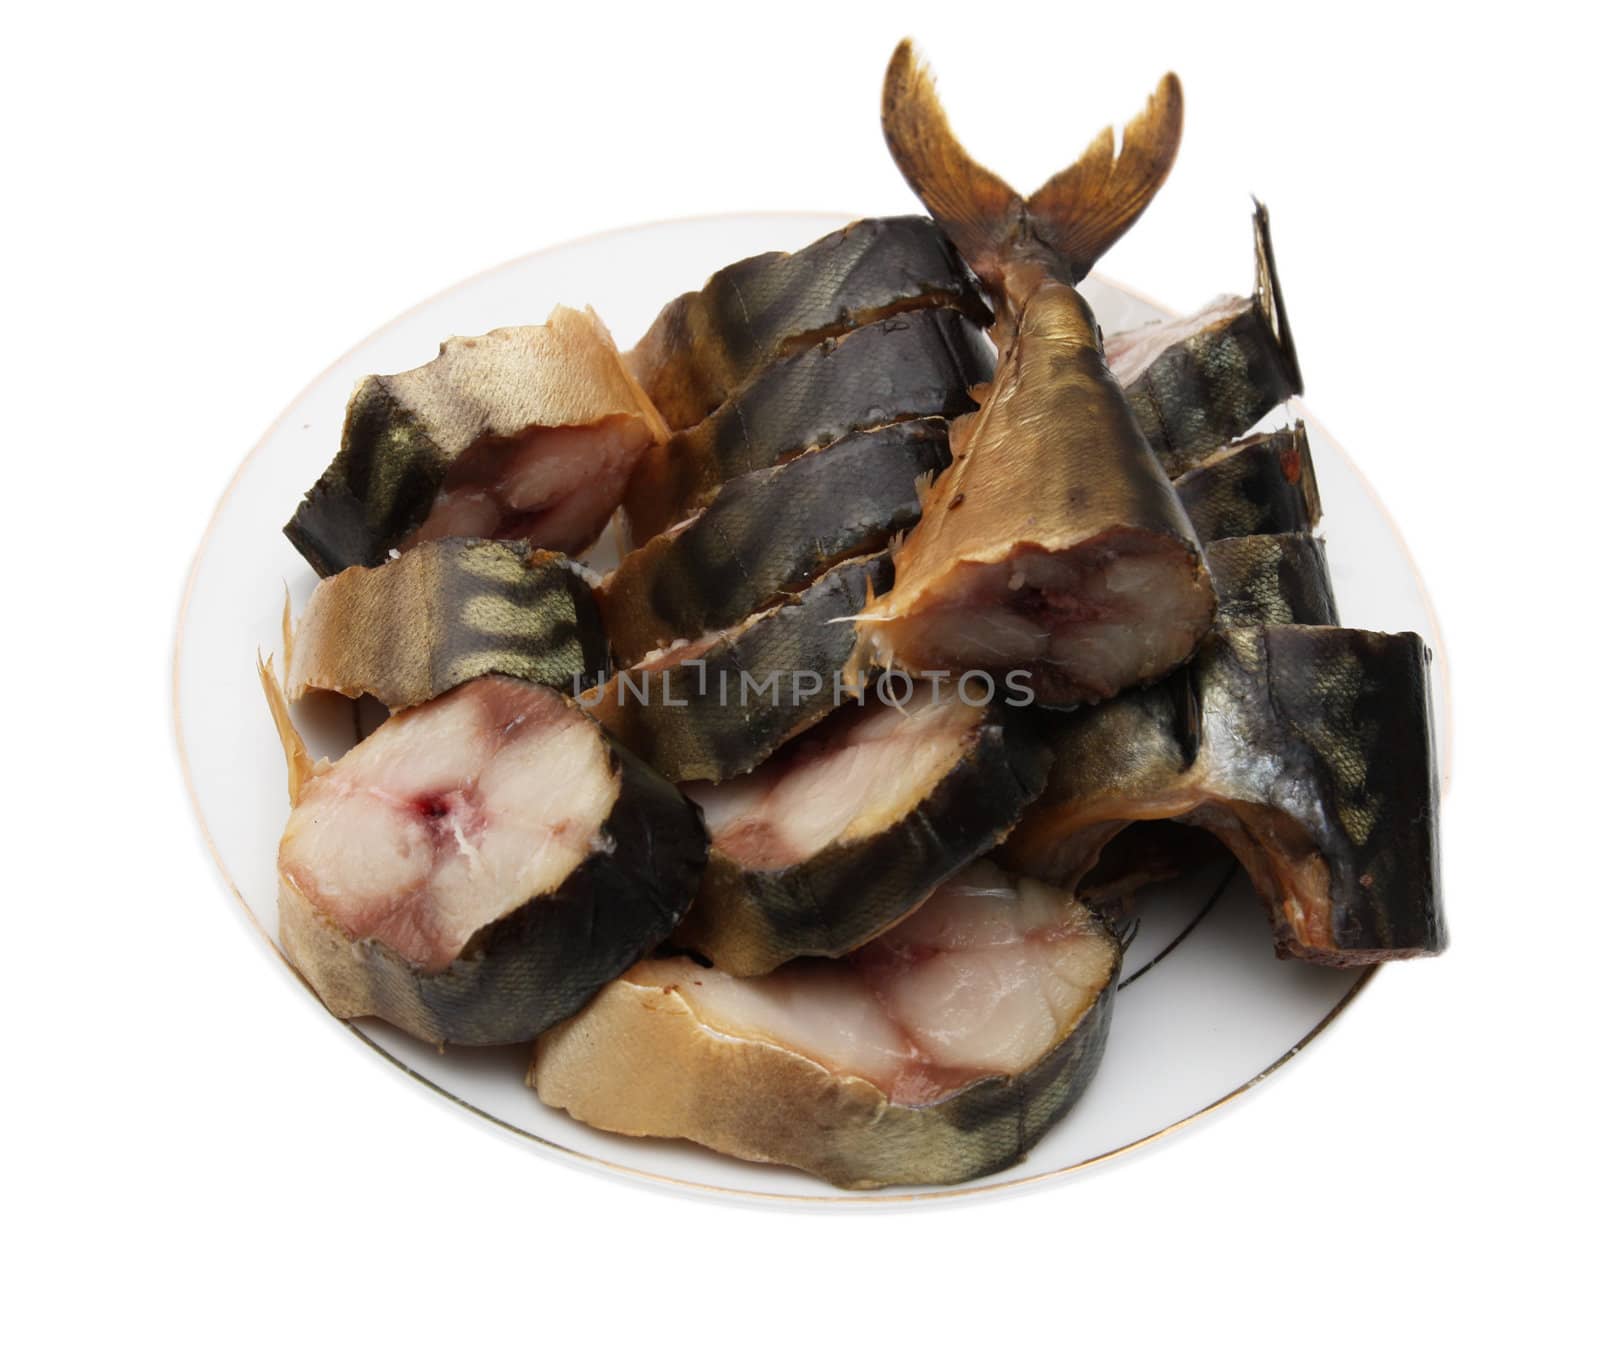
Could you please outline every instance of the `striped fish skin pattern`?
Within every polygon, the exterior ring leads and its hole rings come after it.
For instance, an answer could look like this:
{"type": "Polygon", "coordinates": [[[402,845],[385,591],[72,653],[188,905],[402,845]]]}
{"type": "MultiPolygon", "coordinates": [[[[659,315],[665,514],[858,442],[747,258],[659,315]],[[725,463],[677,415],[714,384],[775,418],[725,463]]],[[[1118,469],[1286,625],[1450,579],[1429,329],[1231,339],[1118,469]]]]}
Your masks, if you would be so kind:
{"type": "Polygon", "coordinates": [[[970,389],[993,378],[993,355],[981,331],[966,316],[951,309],[926,309],[896,315],[867,325],[772,364],[706,418],[645,455],[635,472],[625,502],[632,542],[638,546],[706,504],[726,481],[835,442],[852,432],[921,417],[953,418],[976,408],[970,389]]]}
{"type": "Polygon", "coordinates": [[[1246,431],[1281,402],[1303,392],[1303,382],[1281,295],[1265,206],[1257,204],[1254,219],[1257,268],[1257,291],[1248,299],[1239,299],[1223,311],[1214,306],[1201,315],[1205,322],[1166,349],[1124,388],[1145,436],[1170,476],[1176,477],[1246,431]]]}
{"type": "Polygon", "coordinates": [[[630,664],[661,645],[731,626],[797,592],[839,561],[884,549],[893,535],[913,525],[920,514],[919,486],[949,466],[949,432],[943,420],[916,420],[850,434],[829,446],[773,467],[731,479],[692,522],[656,537],[626,558],[601,589],[601,608],[619,663],[630,664]]]}
{"type": "Polygon", "coordinates": [[[892,558],[884,554],[846,562],[829,571],[795,598],[709,640],[692,655],[679,655],[664,666],[641,665],[611,676],[604,685],[582,695],[583,704],[621,742],[673,782],[696,780],[718,781],[751,771],[789,739],[821,720],[837,706],[833,684],[855,645],[853,618],[866,601],[869,590],[881,592],[892,580],[892,558]],[[811,696],[797,697],[796,676],[808,671],[817,675],[821,688],[811,696]],[[776,675],[772,688],[762,687],[776,675]]]}
{"type": "Polygon", "coordinates": [[[736,262],[714,273],[700,290],[680,296],[666,306],[626,360],[670,428],[680,430],[696,424],[773,361],[812,344],[898,312],[927,307],[953,307],[984,328],[991,316],[977,283],[943,233],[925,216],[862,219],[793,253],[771,252],[736,262]]]}
{"type": "Polygon", "coordinates": [[[1175,478],[1175,487],[1201,542],[1261,534],[1311,531],[1321,519],[1322,508],[1305,423],[1297,422],[1290,427],[1249,437],[1230,445],[1175,478]]]}
{"type": "MultiPolygon", "coordinates": [[[[1431,744],[1432,726],[1427,647],[1414,633],[1389,634],[1312,626],[1266,626],[1217,632],[1193,667],[1205,726],[1247,738],[1250,749],[1293,778],[1264,790],[1263,766],[1231,765],[1234,802],[1274,807],[1308,836],[1327,872],[1326,904],[1301,923],[1280,914],[1273,917],[1278,952],[1341,967],[1442,952],[1447,943],[1439,880],[1438,787],[1431,744]]],[[[1275,910],[1288,900],[1280,865],[1256,877],[1257,889],[1275,910]]]]}
{"type": "Polygon", "coordinates": [[[1339,625],[1323,542],[1304,531],[1223,539],[1206,545],[1205,551],[1219,605],[1217,620],[1218,626],[1283,625],[1339,625]]]}
{"type": "MultiPolygon", "coordinates": [[[[701,952],[723,970],[739,977],[760,975],[797,956],[839,957],[883,932],[914,909],[945,880],[996,845],[1043,790],[1052,755],[1033,717],[995,705],[970,735],[961,758],[911,811],[867,837],[837,842],[799,862],[777,869],[749,869],[712,844],[699,892],[674,942],[701,952]]],[[[793,744],[827,743],[827,737],[813,730],[793,744]]],[[[824,729],[849,720],[853,707],[824,723],[824,729]]],[[[783,763],[783,751],[771,763],[783,763]]]]}
{"type": "Polygon", "coordinates": [[[320,576],[330,576],[354,565],[375,565],[423,520],[454,456],[432,439],[423,420],[400,404],[385,387],[385,376],[368,376],[361,382],[349,403],[340,449],[333,462],[308,492],[283,532],[320,576]]]}
{"type": "Polygon", "coordinates": [[[295,699],[316,688],[355,698],[369,693],[391,708],[414,706],[484,674],[497,673],[569,691],[591,685],[607,668],[609,650],[599,610],[586,573],[562,554],[532,548],[524,542],[456,538],[422,543],[377,568],[353,567],[319,583],[298,625],[289,655],[289,695],[295,699]]]}
{"type": "Polygon", "coordinates": [[[1000,852],[1007,866],[1074,888],[1130,819],[1175,818],[1211,832],[1239,858],[1268,911],[1279,954],[1342,967],[1440,953],[1447,943],[1438,874],[1437,781],[1433,758],[1427,646],[1413,633],[1386,634],[1328,626],[1272,624],[1214,629],[1189,667],[1161,684],[1061,721],[1055,734],[1055,760],[1045,793],[1000,852]]]}

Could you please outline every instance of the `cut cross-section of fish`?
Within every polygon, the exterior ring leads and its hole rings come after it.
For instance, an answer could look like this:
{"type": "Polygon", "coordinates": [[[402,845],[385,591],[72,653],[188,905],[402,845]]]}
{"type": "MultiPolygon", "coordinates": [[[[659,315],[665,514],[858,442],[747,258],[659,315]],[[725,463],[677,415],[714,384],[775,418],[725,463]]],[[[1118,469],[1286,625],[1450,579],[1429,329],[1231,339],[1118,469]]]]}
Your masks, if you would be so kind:
{"type": "Polygon", "coordinates": [[[1154,324],[1108,338],[1105,349],[1110,368],[1125,390],[1142,429],[1170,475],[1178,475],[1240,436],[1281,402],[1304,391],[1297,356],[1284,309],[1265,206],[1257,203],[1253,217],[1257,285],[1251,298],[1222,297],[1196,315],[1175,322],[1154,324]]]}
{"type": "Polygon", "coordinates": [[[658,647],[732,626],[805,587],[837,562],[884,549],[893,535],[915,523],[920,513],[920,487],[950,463],[948,431],[941,420],[917,420],[851,434],[831,445],[766,470],[755,471],[725,483],[708,506],[624,558],[602,588],[601,607],[614,651],[622,664],[630,664],[658,647]]]}
{"type": "Polygon", "coordinates": [[[367,693],[394,709],[416,705],[482,675],[496,673],[569,690],[590,686],[604,670],[609,656],[606,637],[587,573],[562,555],[514,542],[455,539],[423,543],[377,568],[353,567],[320,582],[294,631],[289,655],[288,694],[297,699],[310,690],[329,690],[355,699],[367,693]]]}
{"type": "Polygon", "coordinates": [[[1297,422],[1289,428],[1250,437],[1229,446],[1175,478],[1175,487],[1199,539],[1205,543],[1226,538],[1313,530],[1321,518],[1322,509],[1304,422],[1297,422]]]}
{"type": "Polygon", "coordinates": [[[957,1183],[1018,1163],[1084,1092],[1105,1049],[1122,947],[1098,915],[1055,888],[978,863],[944,884],[912,915],[844,961],[794,961],[763,977],[739,979],[682,957],[645,960],[605,988],[580,1015],[540,1037],[530,1078],[541,1099],[598,1128],[630,1135],[688,1139],[742,1159],[790,1165],[845,1188],[957,1183]]]}
{"type": "Polygon", "coordinates": [[[1006,865],[1075,889],[1108,842],[1131,821],[1177,819],[1210,831],[1239,859],[1268,910],[1279,952],[1340,967],[1441,952],[1447,942],[1438,880],[1437,795],[1425,645],[1413,633],[1385,634],[1330,627],[1273,625],[1215,630],[1188,671],[1160,685],[1058,721],[1048,788],[1002,848],[1006,865]]]}
{"type": "MultiPolygon", "coordinates": [[[[669,935],[689,902],[704,862],[705,835],[697,812],[673,787],[612,741],[571,699],[546,687],[488,676],[391,718],[339,760],[306,771],[297,738],[286,732],[294,800],[278,856],[280,935],[286,953],[336,1016],[377,1016],[428,1042],[484,1045],[522,1042],[575,1011],[600,987],[669,935]]],[[[274,705],[282,729],[287,719],[279,696],[274,705]]]]}
{"type": "Polygon", "coordinates": [[[841,957],[911,912],[941,881],[1000,841],[1043,787],[1050,755],[1031,716],[1002,706],[968,704],[953,686],[922,685],[895,706],[874,698],[845,707],[744,778],[719,785],[691,784],[684,789],[704,810],[712,844],[696,902],[673,938],[735,976],[757,976],[796,956],[841,957]]]}
{"type": "Polygon", "coordinates": [[[695,426],[680,432],[642,459],[629,486],[625,503],[632,542],[638,546],[709,502],[726,481],[834,442],[852,432],[921,417],[954,417],[977,407],[969,392],[993,375],[993,357],[981,331],[963,314],[945,307],[893,315],[775,362],[695,426]]]}
{"type": "Polygon", "coordinates": [[[991,316],[974,279],[944,234],[926,217],[909,216],[860,220],[793,253],[771,252],[734,263],[714,273],[700,290],[680,296],[665,307],[626,361],[670,427],[679,430],[696,424],[771,362],[815,343],[885,317],[917,308],[952,307],[986,327],[991,316]]]}
{"type": "Polygon", "coordinates": [[[622,742],[674,782],[701,779],[717,782],[751,771],[789,739],[818,722],[849,696],[841,673],[856,643],[853,622],[871,591],[882,591],[893,579],[889,555],[850,560],[828,571],[800,594],[733,627],[656,651],[582,695],[582,705],[622,742]]]}
{"type": "Polygon", "coordinates": [[[1212,621],[1214,600],[1193,528],[1103,357],[1096,320],[1074,283],[1142,210],[1166,174],[1177,146],[1182,104],[1175,79],[1166,78],[1143,114],[1128,126],[1119,152],[1108,130],[1080,159],[1026,200],[968,157],[950,131],[927,73],[902,44],[886,76],[882,114],[889,146],[908,181],[996,297],[998,364],[976,414],[954,424],[951,467],[932,486],[920,520],[895,555],[895,588],[863,613],[857,668],[892,664],[913,672],[982,670],[998,676],[1024,671],[1039,701],[1055,706],[1100,700],[1169,672],[1188,658],[1212,621]]]}
{"type": "Polygon", "coordinates": [[[1338,625],[1338,618],[1322,540],[1303,532],[1222,539],[1206,546],[1206,555],[1219,601],[1218,626],[1281,625],[1338,625]]]}
{"type": "Polygon", "coordinates": [[[340,452],[286,525],[285,533],[321,576],[355,565],[376,566],[396,547],[453,536],[523,539],[543,548],[576,554],[591,545],[619,505],[626,485],[643,451],[668,436],[661,418],[627,370],[608,332],[593,311],[557,308],[545,325],[499,329],[480,337],[454,338],[442,344],[438,358],[409,372],[364,378],[349,402],[340,452]]]}

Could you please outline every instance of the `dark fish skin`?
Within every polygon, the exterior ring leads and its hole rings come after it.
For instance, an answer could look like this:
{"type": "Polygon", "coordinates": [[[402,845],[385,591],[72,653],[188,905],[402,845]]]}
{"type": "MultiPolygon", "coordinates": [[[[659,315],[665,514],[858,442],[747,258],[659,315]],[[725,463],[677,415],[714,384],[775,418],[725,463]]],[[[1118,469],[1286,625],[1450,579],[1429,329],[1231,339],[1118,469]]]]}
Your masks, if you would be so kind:
{"type": "Polygon", "coordinates": [[[853,618],[871,591],[883,591],[892,581],[892,561],[887,553],[846,562],[832,569],[796,597],[706,641],[663,667],[626,669],[583,695],[582,702],[614,736],[672,781],[705,780],[716,782],[751,771],[782,745],[836,708],[835,683],[855,644],[853,618]],[[819,691],[803,698],[798,675],[808,671],[819,677],[819,691]],[[752,679],[741,701],[742,672],[752,679]],[[776,692],[765,685],[776,675],[776,692]]]}
{"type": "Polygon", "coordinates": [[[1298,626],[1273,626],[1218,633],[1197,662],[1195,676],[1204,716],[1249,737],[1255,754],[1277,757],[1286,776],[1262,792],[1262,777],[1231,776],[1238,795],[1233,814],[1213,830],[1227,843],[1234,821],[1246,825],[1254,818],[1238,802],[1273,804],[1310,839],[1328,874],[1328,911],[1300,921],[1291,912],[1279,868],[1241,859],[1264,898],[1274,897],[1274,930],[1279,952],[1340,966],[1442,952],[1447,942],[1440,891],[1437,820],[1438,792],[1433,754],[1427,647],[1418,636],[1298,626]]]}
{"type": "Polygon", "coordinates": [[[950,464],[949,432],[943,420],[916,420],[850,434],[829,446],[771,468],[752,472],[727,482],[691,524],[656,537],[626,557],[601,589],[601,610],[619,663],[630,664],[659,646],[731,626],[801,590],[835,563],[885,548],[893,535],[914,524],[921,513],[918,486],[950,464]]]}
{"type": "Polygon", "coordinates": [[[852,432],[921,417],[954,417],[977,408],[969,390],[991,378],[994,360],[981,332],[966,316],[951,309],[928,309],[894,315],[775,362],[705,419],[646,454],[633,475],[625,502],[632,542],[637,546],[706,504],[726,481],[834,442],[852,432]]]}
{"type": "Polygon", "coordinates": [[[1268,911],[1279,953],[1339,967],[1440,953],[1447,943],[1438,876],[1437,781],[1433,759],[1427,648],[1414,633],[1385,634],[1330,627],[1272,625],[1217,629],[1182,676],[1058,724],[1055,764],[1045,793],[1000,852],[1007,865],[1073,888],[1128,820],[1179,819],[1212,832],[1239,858],[1268,911]]]}
{"type": "Polygon", "coordinates": [[[423,520],[453,458],[429,436],[424,422],[390,396],[380,376],[365,377],[350,400],[339,454],[305,496],[283,532],[320,576],[333,575],[353,565],[376,565],[423,520]]]}
{"type": "Polygon", "coordinates": [[[714,273],[699,291],[684,294],[667,305],[627,358],[635,376],[674,432],[694,425],[741,388],[761,369],[783,356],[891,314],[915,308],[951,307],[985,328],[992,318],[977,284],[943,233],[925,216],[862,219],[793,253],[771,252],[736,262],[714,273]]]}
{"type": "Polygon", "coordinates": [[[1204,548],[1218,599],[1217,626],[1282,625],[1293,624],[1335,626],[1339,623],[1322,540],[1304,532],[1223,539],[1204,548]]]}
{"type": "Polygon", "coordinates": [[[1170,476],[1177,476],[1243,433],[1278,404],[1303,391],[1302,378],[1281,295],[1265,206],[1257,203],[1254,218],[1257,271],[1257,288],[1250,299],[1237,299],[1217,317],[1215,306],[1199,317],[1204,321],[1161,353],[1133,379],[1119,375],[1142,430],[1170,476]]]}
{"type": "Polygon", "coordinates": [[[288,954],[336,1016],[378,1016],[426,1043],[488,1046],[524,1042],[577,1011],[602,987],[670,934],[692,897],[705,860],[706,836],[697,811],[670,784],[621,747],[611,744],[611,763],[622,779],[618,797],[601,830],[600,846],[552,893],[535,898],[477,932],[448,969],[426,973],[375,939],[353,942],[285,881],[280,885],[280,934],[288,954]]]}
{"type": "MultiPolygon", "coordinates": [[[[833,844],[804,860],[780,869],[749,869],[713,845],[695,903],[673,941],[704,954],[721,969],[737,976],[755,976],[799,956],[839,957],[875,937],[913,910],[939,885],[965,865],[994,847],[1042,790],[1052,755],[1031,715],[997,706],[972,735],[964,756],[913,809],[875,835],[833,844]]],[[[828,744],[827,732],[842,715],[795,741],[797,747],[828,744]]]]}
{"type": "Polygon", "coordinates": [[[1251,437],[1229,446],[1177,477],[1174,485],[1201,542],[1261,534],[1311,531],[1321,519],[1322,508],[1304,422],[1297,422],[1291,427],[1251,437]]]}
{"type": "Polygon", "coordinates": [[[298,625],[290,655],[288,694],[296,699],[310,689],[330,690],[355,699],[368,693],[393,709],[417,705],[473,678],[494,672],[571,692],[575,681],[585,688],[605,671],[610,653],[594,593],[582,571],[563,555],[534,549],[524,543],[457,538],[423,543],[377,568],[352,567],[320,583],[298,625]]]}

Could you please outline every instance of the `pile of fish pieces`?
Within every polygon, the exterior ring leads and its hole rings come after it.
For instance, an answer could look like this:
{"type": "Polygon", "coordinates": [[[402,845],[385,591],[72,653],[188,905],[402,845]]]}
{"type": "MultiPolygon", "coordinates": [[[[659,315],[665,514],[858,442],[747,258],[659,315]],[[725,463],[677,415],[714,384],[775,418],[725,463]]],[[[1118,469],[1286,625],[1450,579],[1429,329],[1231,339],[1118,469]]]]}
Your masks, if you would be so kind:
{"type": "Polygon", "coordinates": [[[1124,945],[1113,914],[1128,890],[1183,869],[1215,837],[1235,853],[1261,894],[1280,952],[1344,966],[1442,949],[1426,650],[1418,639],[1340,629],[1317,525],[1321,508],[1304,427],[1243,435],[1301,385],[1263,208],[1255,214],[1256,289],[1183,320],[1104,338],[1076,284],[1149,203],[1176,155],[1182,96],[1169,76],[1116,146],[1110,132],[1027,200],[969,159],[951,134],[926,72],[903,45],[885,79],[884,126],[895,160],[933,215],[860,221],[801,250],[738,261],[670,304],[626,355],[591,311],[445,344],[435,362],[357,387],[338,454],[285,530],[323,579],[297,624],[285,614],[283,675],[261,672],[289,764],[291,815],[279,851],[281,938],[290,957],[336,1015],[379,1017],[433,1044],[537,1043],[528,1080],[544,1101],[614,1133],[690,1139],[738,1157],[794,1165],[844,1187],[965,1181],[1017,1163],[1087,1088],[1103,1052],[1124,945]],[[310,760],[290,704],[317,692],[377,698],[393,715],[336,762],[310,760]],[[628,553],[603,581],[577,560],[616,514],[628,553]]]}

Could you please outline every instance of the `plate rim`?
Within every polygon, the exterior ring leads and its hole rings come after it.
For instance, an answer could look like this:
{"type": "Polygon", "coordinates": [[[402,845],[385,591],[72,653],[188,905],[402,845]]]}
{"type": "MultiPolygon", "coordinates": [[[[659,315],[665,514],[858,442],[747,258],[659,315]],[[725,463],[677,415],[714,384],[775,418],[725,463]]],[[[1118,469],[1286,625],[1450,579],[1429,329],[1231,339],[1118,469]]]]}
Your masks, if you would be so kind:
{"type": "MultiPolygon", "coordinates": [[[[1140,1138],[1047,1172],[910,1192],[765,1192],[676,1177],[584,1152],[521,1127],[478,1106],[405,1063],[354,1022],[333,1016],[263,924],[230,874],[213,839],[194,781],[184,737],[181,675],[192,595],[218,520],[245,473],[303,398],[355,353],[396,324],[474,282],[534,258],[612,236],[650,228],[732,219],[836,216],[848,222],[860,217],[837,210],[765,210],[682,215],[621,225],[551,243],[469,274],[403,309],[348,347],[299,388],[238,463],[218,496],[185,573],[173,637],[170,680],[171,722],[180,772],[196,824],[215,871],[257,935],[326,1018],[338,1024],[380,1058],[430,1092],[507,1135],[531,1143],[559,1161],[582,1166],[603,1175],[683,1193],[726,1200],[816,1208],[903,1207],[1009,1193],[1063,1179],[1144,1148],[1185,1129],[1259,1087],[1327,1030],[1372,981],[1382,965],[1370,965],[1355,974],[1349,988],[1314,1026],[1261,1071],[1209,1103],[1140,1138]]],[[[1440,660],[1442,711],[1438,750],[1441,800],[1449,791],[1454,737],[1452,683],[1447,646],[1432,595],[1400,527],[1368,476],[1320,422],[1319,428],[1342,457],[1388,525],[1412,570],[1432,634],[1431,647],[1440,660]]],[[[1095,278],[1167,317],[1177,316],[1170,308],[1111,276],[1094,271],[1095,278]]],[[[1306,417],[1315,417],[1297,398],[1297,407],[1306,417]]]]}

